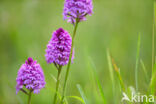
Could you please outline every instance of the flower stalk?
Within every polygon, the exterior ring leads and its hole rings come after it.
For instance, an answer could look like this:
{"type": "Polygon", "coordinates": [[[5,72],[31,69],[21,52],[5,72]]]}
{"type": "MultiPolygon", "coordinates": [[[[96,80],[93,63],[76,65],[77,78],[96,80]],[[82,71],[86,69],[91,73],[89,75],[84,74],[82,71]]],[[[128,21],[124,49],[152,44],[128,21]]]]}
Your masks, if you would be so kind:
{"type": "Polygon", "coordinates": [[[60,76],[62,68],[61,64],[58,69],[57,81],[56,86],[56,91],[54,96],[54,100],[53,104],[56,104],[57,100],[58,91],[59,87],[60,80],[60,76]]]}
{"type": "Polygon", "coordinates": [[[32,91],[31,89],[28,95],[28,104],[31,104],[31,95],[32,91]]]}
{"type": "Polygon", "coordinates": [[[78,17],[76,20],[75,26],[74,24],[74,29],[72,39],[72,47],[71,48],[69,60],[66,72],[65,79],[64,83],[62,96],[61,103],[62,104],[63,104],[64,100],[65,92],[68,78],[69,74],[69,73],[71,62],[72,55],[73,53],[74,41],[76,34],[77,29],[79,21],[78,17]]]}

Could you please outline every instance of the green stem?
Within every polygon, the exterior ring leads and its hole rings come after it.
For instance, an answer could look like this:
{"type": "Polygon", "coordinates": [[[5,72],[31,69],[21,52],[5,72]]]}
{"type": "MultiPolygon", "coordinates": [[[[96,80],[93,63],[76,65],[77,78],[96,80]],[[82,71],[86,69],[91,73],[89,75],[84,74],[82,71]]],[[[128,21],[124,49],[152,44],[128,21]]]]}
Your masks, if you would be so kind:
{"type": "Polygon", "coordinates": [[[57,80],[56,87],[56,91],[54,96],[54,100],[53,104],[56,104],[57,100],[58,91],[59,87],[60,80],[60,76],[62,68],[62,66],[59,66],[58,71],[57,80]]]}
{"type": "Polygon", "coordinates": [[[31,104],[31,94],[32,92],[31,89],[28,95],[28,104],[31,104]]]}
{"type": "Polygon", "coordinates": [[[120,73],[119,69],[116,64],[113,58],[112,59],[112,63],[114,67],[116,74],[117,72],[118,79],[119,79],[122,90],[123,92],[127,91],[125,89],[124,81],[123,83],[122,77],[120,73]]]}
{"type": "Polygon", "coordinates": [[[61,104],[63,104],[65,93],[67,81],[69,73],[71,62],[72,55],[74,44],[74,40],[76,33],[79,21],[79,19],[76,19],[76,24],[75,24],[72,38],[72,45],[70,55],[68,64],[66,73],[65,78],[64,86],[63,87],[63,91],[62,95],[61,104]]]}
{"type": "Polygon", "coordinates": [[[141,39],[141,35],[139,34],[138,40],[137,49],[136,60],[135,73],[135,79],[136,87],[136,91],[138,91],[138,67],[139,61],[140,49],[141,39]]]}

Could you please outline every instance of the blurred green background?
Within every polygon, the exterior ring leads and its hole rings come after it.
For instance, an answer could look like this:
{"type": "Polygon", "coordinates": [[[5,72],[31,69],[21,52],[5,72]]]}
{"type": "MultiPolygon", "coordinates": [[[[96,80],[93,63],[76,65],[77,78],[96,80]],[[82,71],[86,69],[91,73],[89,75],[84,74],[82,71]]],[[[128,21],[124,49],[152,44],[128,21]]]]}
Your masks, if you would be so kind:
{"type": "MultiPolygon", "coordinates": [[[[90,104],[102,104],[102,100],[92,71],[89,62],[89,57],[91,57],[96,67],[97,72],[103,87],[104,93],[106,97],[108,104],[120,104],[121,96],[119,82],[115,75],[115,95],[113,95],[112,86],[106,53],[108,48],[120,69],[120,71],[124,81],[127,86],[135,86],[135,79],[134,75],[138,35],[139,31],[141,34],[141,51],[140,56],[145,64],[149,77],[151,72],[152,35],[153,13],[153,0],[93,0],[94,10],[94,14],[87,17],[87,21],[80,23],[77,31],[75,49],[75,58],[71,68],[67,88],[66,95],[71,96],[81,96],[75,84],[80,84],[90,104]]],[[[23,104],[27,103],[27,96],[20,92],[16,95],[16,78],[18,70],[28,57],[32,57],[40,63],[44,72],[46,80],[46,88],[42,90],[38,95],[33,94],[32,99],[32,104],[51,104],[54,96],[55,82],[52,76],[57,76],[57,71],[54,66],[46,63],[45,58],[45,52],[46,46],[51,37],[53,31],[61,27],[68,30],[71,35],[74,27],[71,24],[64,21],[62,16],[64,0],[0,0],[0,104],[23,104]]],[[[146,91],[147,85],[139,62],[139,90],[142,94],[146,91]]],[[[80,102],[71,98],[67,98],[69,104],[81,104],[80,102]]],[[[61,78],[61,85],[63,85],[64,77],[66,68],[64,66],[61,78]]]]}

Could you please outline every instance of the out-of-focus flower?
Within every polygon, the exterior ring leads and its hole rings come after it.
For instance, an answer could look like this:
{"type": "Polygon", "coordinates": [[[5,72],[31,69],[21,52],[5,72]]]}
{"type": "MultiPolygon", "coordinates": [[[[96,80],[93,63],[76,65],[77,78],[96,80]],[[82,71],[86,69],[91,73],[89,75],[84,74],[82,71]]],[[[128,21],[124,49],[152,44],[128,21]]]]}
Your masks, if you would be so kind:
{"type": "Polygon", "coordinates": [[[64,6],[64,10],[63,15],[65,20],[66,19],[73,24],[76,23],[76,19],[80,20],[78,21],[82,21],[86,20],[86,16],[85,18],[86,15],[90,15],[94,12],[92,11],[93,9],[92,0],[65,0],[64,6]]]}
{"type": "Polygon", "coordinates": [[[19,93],[17,92],[23,88],[24,85],[28,90],[34,91],[32,92],[36,93],[39,93],[41,89],[45,87],[45,81],[44,74],[40,65],[40,64],[37,63],[37,61],[35,61],[30,57],[29,56],[28,60],[26,60],[25,64],[22,65],[19,70],[18,73],[16,80],[17,83],[16,88],[16,93],[19,93]]]}
{"type": "MultiPolygon", "coordinates": [[[[52,63],[64,66],[64,65],[68,64],[69,60],[70,52],[71,51],[72,39],[69,33],[62,28],[59,28],[59,29],[54,32],[53,31],[52,37],[47,46],[46,53],[45,55],[47,63],[51,63],[50,64],[52,63]]],[[[73,53],[72,59],[73,61],[74,55],[73,53]]]]}

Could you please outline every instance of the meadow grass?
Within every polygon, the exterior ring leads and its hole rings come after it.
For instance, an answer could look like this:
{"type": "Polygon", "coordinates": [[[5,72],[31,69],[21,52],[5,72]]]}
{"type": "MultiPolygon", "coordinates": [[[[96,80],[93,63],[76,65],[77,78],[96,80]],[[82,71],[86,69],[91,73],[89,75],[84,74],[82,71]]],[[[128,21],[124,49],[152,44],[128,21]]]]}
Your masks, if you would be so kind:
{"type": "Polygon", "coordinates": [[[92,71],[94,74],[94,76],[96,80],[97,85],[99,89],[100,94],[103,100],[103,104],[107,104],[106,99],[104,93],[103,88],[98,75],[96,71],[97,69],[94,63],[93,64],[93,60],[89,57],[91,68],[92,66],[92,71]]]}
{"type": "Polygon", "coordinates": [[[78,84],[77,83],[77,87],[79,91],[81,96],[83,99],[83,103],[85,104],[89,104],[83,90],[82,91],[82,87],[78,84]]]}
{"type": "Polygon", "coordinates": [[[139,88],[138,87],[138,67],[139,63],[140,51],[141,38],[141,34],[139,32],[138,39],[137,50],[136,59],[135,72],[135,79],[136,83],[135,81],[136,86],[136,90],[137,92],[139,88]]]}

